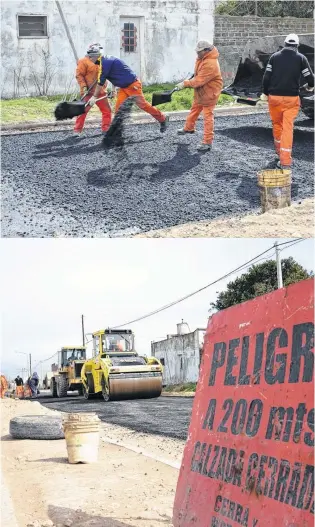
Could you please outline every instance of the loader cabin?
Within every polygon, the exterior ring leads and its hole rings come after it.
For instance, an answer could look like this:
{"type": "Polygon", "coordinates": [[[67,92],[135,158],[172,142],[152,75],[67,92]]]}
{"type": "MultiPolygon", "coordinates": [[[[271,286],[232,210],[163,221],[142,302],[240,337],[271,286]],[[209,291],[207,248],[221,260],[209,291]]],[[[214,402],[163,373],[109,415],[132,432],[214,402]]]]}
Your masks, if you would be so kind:
{"type": "Polygon", "coordinates": [[[105,356],[105,355],[130,354],[130,353],[135,354],[134,343],[134,335],[132,330],[126,329],[122,330],[116,329],[104,329],[106,330],[101,330],[93,334],[93,352],[94,356],[98,355],[105,356]]]}
{"type": "Polygon", "coordinates": [[[64,368],[68,366],[74,361],[85,361],[86,359],[86,347],[82,346],[78,346],[74,347],[62,347],[58,354],[58,366],[62,368],[64,368]]]}

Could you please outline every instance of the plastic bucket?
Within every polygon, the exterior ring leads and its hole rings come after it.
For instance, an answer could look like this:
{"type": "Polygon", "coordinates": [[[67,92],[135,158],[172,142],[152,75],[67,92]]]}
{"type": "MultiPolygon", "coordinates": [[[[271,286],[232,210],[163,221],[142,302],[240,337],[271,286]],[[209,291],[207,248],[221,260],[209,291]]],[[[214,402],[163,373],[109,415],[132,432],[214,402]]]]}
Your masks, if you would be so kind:
{"type": "Polygon", "coordinates": [[[79,463],[92,463],[97,462],[98,456],[100,433],[100,421],[95,413],[74,413],[72,414],[67,414],[63,420],[63,427],[66,441],[68,456],[68,460],[70,464],[79,463]]]}
{"type": "Polygon", "coordinates": [[[291,205],[291,178],[292,174],[291,170],[271,169],[259,171],[258,174],[258,184],[260,192],[260,196],[262,211],[263,212],[273,209],[285,208],[291,205]]]}

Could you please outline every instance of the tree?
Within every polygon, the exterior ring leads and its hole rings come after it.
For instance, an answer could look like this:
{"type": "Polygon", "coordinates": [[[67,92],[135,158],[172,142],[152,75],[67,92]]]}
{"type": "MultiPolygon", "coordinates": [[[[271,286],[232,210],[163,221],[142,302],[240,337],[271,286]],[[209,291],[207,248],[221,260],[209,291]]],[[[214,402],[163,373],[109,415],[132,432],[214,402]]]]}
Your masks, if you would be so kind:
{"type": "Polygon", "coordinates": [[[216,14],[238,16],[254,15],[262,17],[284,17],[288,16],[302,18],[313,18],[313,2],[306,0],[288,0],[247,0],[243,1],[233,0],[222,0],[217,3],[216,14]]]}
{"type": "MultiPolygon", "coordinates": [[[[218,311],[273,291],[277,289],[277,268],[275,260],[270,260],[257,265],[253,265],[248,271],[227,285],[227,290],[219,293],[216,302],[211,303],[211,307],[218,311]]],[[[282,266],[283,284],[285,287],[305,279],[312,277],[313,273],[306,270],[291,257],[281,261],[282,266]]]]}

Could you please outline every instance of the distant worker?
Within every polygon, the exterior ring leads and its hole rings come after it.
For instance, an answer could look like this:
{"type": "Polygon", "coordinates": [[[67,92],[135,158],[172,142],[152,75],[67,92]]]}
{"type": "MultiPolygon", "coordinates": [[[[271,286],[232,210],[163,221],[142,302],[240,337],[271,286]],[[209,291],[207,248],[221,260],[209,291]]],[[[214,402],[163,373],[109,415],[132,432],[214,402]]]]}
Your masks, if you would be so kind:
{"type": "Polygon", "coordinates": [[[177,88],[181,90],[185,88],[194,88],[194,101],[183,128],[178,130],[178,134],[182,135],[194,133],[197,120],[201,112],[203,112],[204,122],[204,134],[202,144],[198,147],[198,151],[211,151],[214,135],[214,109],[221,93],[223,82],[218,60],[219,54],[217,48],[207,41],[199,41],[196,47],[197,59],[195,64],[194,77],[177,84],[177,88]]]}
{"type": "Polygon", "coordinates": [[[298,52],[299,38],[296,34],[289,34],[286,38],[282,49],[271,56],[267,65],[263,79],[263,94],[268,97],[268,101],[270,116],[272,121],[274,142],[275,148],[277,155],[278,167],[283,169],[292,167],[293,126],[300,109],[300,100],[299,95],[301,74],[306,83],[305,87],[309,91],[314,91],[314,76],[308,61],[304,55],[298,52]]]}
{"type": "MultiPolygon", "coordinates": [[[[81,97],[85,96],[83,101],[88,102],[92,96],[95,90],[99,71],[99,66],[95,64],[95,59],[99,58],[100,52],[103,49],[100,44],[91,44],[88,49],[86,56],[78,61],[76,71],[76,78],[80,88],[81,97]],[[87,91],[91,88],[89,92],[87,91]]],[[[111,124],[111,108],[106,97],[96,103],[102,114],[102,120],[101,127],[103,135],[105,135],[111,124]]],[[[85,113],[79,116],[76,120],[74,130],[75,137],[83,137],[83,129],[86,117],[92,106],[88,105],[86,107],[85,113]]],[[[106,95],[106,82],[99,92],[98,98],[100,98],[106,95]]]]}
{"type": "Polygon", "coordinates": [[[39,378],[37,372],[34,372],[29,378],[27,383],[30,389],[32,398],[36,398],[38,393],[39,378]]]}
{"type": "Polygon", "coordinates": [[[5,397],[5,393],[8,389],[8,383],[6,377],[2,374],[0,374],[0,398],[4,398],[5,397]]]}
{"type": "Polygon", "coordinates": [[[22,378],[18,375],[17,376],[15,379],[16,388],[15,393],[17,397],[22,398],[24,397],[24,383],[22,378]]]}
{"type": "Polygon", "coordinates": [[[144,111],[148,113],[160,123],[160,132],[165,133],[169,119],[158,109],[145,100],[142,89],[142,84],[135,73],[131,70],[127,64],[120,59],[113,56],[103,56],[100,49],[98,56],[90,56],[91,60],[100,65],[98,79],[98,84],[93,96],[89,101],[89,105],[93,106],[100,95],[107,80],[114,86],[119,88],[115,110],[116,112],[126,99],[130,97],[135,97],[135,104],[144,111]]]}

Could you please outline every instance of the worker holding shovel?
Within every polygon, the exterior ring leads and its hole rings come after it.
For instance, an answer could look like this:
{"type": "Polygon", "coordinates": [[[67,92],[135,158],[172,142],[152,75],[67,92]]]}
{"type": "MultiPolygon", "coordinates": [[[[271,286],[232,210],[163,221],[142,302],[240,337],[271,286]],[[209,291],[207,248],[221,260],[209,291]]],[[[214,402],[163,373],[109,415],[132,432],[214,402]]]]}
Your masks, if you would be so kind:
{"type": "MultiPolygon", "coordinates": [[[[100,44],[91,44],[88,49],[86,56],[78,61],[76,72],[76,78],[80,88],[80,93],[83,98],[84,95],[84,102],[89,102],[95,90],[99,72],[99,66],[95,64],[95,61],[100,55],[102,48],[100,44]]],[[[102,122],[101,127],[103,135],[105,135],[111,124],[111,109],[106,97],[96,102],[96,103],[102,114],[102,122]]],[[[83,137],[83,128],[87,114],[91,108],[91,105],[87,105],[84,113],[76,119],[74,130],[74,135],[77,137],[83,137]]],[[[98,93],[100,98],[106,95],[106,82],[98,93]]]]}
{"type": "Polygon", "coordinates": [[[198,148],[199,151],[210,151],[214,137],[214,109],[219,98],[223,85],[222,77],[218,60],[219,54],[218,50],[208,41],[199,41],[196,47],[197,59],[195,65],[194,78],[186,80],[176,85],[176,89],[194,88],[194,101],[186,121],[184,128],[178,130],[178,134],[183,135],[195,132],[195,124],[201,112],[203,112],[204,120],[204,132],[203,141],[198,148]]]}
{"type": "Polygon", "coordinates": [[[142,84],[135,73],[121,59],[111,56],[102,56],[100,52],[98,57],[90,57],[99,67],[98,83],[94,94],[87,103],[92,107],[96,102],[97,98],[101,95],[103,88],[107,80],[111,82],[114,86],[119,88],[115,110],[116,112],[128,97],[134,97],[135,104],[140,108],[151,115],[160,123],[160,132],[164,133],[168,125],[169,117],[165,116],[161,111],[154,107],[145,100],[142,89],[142,84]]]}

